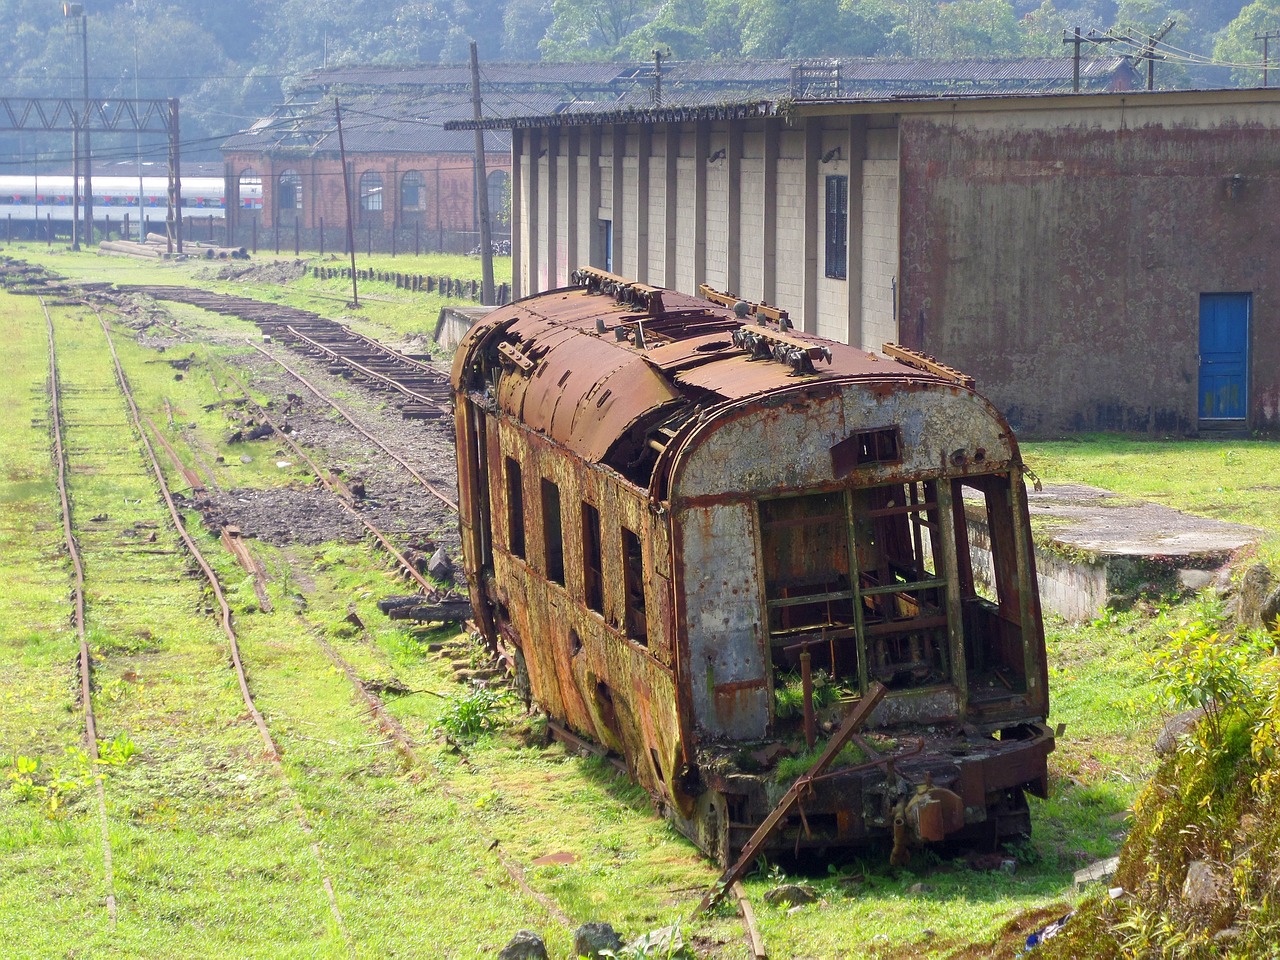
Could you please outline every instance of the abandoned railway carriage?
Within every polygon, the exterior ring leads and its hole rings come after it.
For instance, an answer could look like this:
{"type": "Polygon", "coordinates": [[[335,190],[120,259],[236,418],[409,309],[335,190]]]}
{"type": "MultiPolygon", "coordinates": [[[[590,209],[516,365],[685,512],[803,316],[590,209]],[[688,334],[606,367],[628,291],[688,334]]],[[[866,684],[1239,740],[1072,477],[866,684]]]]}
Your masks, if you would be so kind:
{"type": "Polygon", "coordinates": [[[706,291],[713,302],[583,269],[574,276],[581,285],[540,294],[494,310],[471,330],[457,351],[454,367],[464,559],[478,622],[489,640],[510,651],[551,720],[614,750],[680,829],[717,860],[730,863],[778,801],[814,746],[877,681],[889,690],[827,774],[813,779],[800,802],[762,849],[828,848],[891,839],[899,856],[910,844],[966,835],[996,839],[1029,831],[1025,790],[1043,795],[1051,749],[1044,646],[1020,456],[1007,422],[960,374],[889,345],[899,360],[793,332],[784,313],[706,291]]]}

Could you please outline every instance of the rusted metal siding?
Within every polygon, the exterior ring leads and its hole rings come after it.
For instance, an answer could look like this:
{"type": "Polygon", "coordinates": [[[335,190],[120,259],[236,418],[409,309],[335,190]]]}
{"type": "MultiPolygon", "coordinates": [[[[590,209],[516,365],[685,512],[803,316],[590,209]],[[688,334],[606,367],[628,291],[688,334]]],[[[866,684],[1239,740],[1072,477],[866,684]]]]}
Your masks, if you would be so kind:
{"type": "Polygon", "coordinates": [[[1271,432],[1280,427],[1280,337],[1275,336],[1280,287],[1273,251],[1280,247],[1280,221],[1272,214],[1280,198],[1280,107],[1266,103],[1251,107],[1145,107],[1138,98],[1117,110],[945,118],[904,115],[901,122],[902,232],[901,336],[905,342],[967,370],[1021,433],[1106,429],[1182,434],[1197,430],[1198,299],[1205,292],[1252,292],[1253,306],[1248,427],[1271,432]]]}
{"type": "Polygon", "coordinates": [[[680,589],[689,652],[687,669],[697,724],[709,734],[744,739],[764,737],[769,723],[770,696],[759,584],[757,535],[753,503],[741,502],[692,507],[677,514],[678,560],[676,581],[680,589]]]}
{"type": "Polygon", "coordinates": [[[901,431],[902,462],[870,465],[859,471],[858,483],[866,485],[947,472],[987,473],[1008,465],[1015,455],[1014,439],[998,413],[979,396],[961,388],[932,381],[906,381],[895,383],[856,383],[779,393],[752,403],[739,405],[707,426],[704,437],[693,438],[685,452],[672,485],[672,504],[732,491],[734,496],[757,496],[762,493],[828,487],[839,481],[834,472],[831,448],[855,431],[896,425],[901,431]]]}
{"type": "Polygon", "coordinates": [[[490,492],[494,530],[494,569],[491,589],[502,604],[500,615],[523,653],[533,695],[552,716],[624,756],[641,783],[657,796],[666,797],[670,780],[680,767],[681,744],[673,675],[669,587],[659,571],[666,569],[669,538],[664,524],[656,521],[641,491],[611,473],[563,455],[562,449],[510,418],[493,418],[490,432],[490,492]],[[623,635],[622,558],[619,531],[623,525],[638,532],[645,547],[645,567],[652,587],[647,608],[647,647],[623,635]],[[544,563],[542,503],[537,493],[542,478],[552,480],[560,490],[565,564],[565,584],[548,582],[544,563]],[[586,609],[580,503],[589,502],[598,510],[602,526],[601,553],[603,614],[586,609]],[[524,559],[511,555],[507,491],[499,467],[509,458],[521,465],[526,554],[524,559]]]}

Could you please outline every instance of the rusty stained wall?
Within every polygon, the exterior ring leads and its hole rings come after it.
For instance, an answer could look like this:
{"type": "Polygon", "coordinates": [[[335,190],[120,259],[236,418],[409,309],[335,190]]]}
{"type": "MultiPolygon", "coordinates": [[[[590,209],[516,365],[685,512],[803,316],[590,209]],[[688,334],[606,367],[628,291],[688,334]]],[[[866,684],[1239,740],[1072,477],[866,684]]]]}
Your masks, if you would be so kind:
{"type": "MultiPolygon", "coordinates": [[[[767,402],[753,400],[712,421],[703,436],[692,438],[671,485],[677,611],[683,613],[687,628],[687,661],[697,727],[712,734],[744,738],[762,738],[767,730],[771,689],[770,662],[765,650],[764,599],[755,498],[803,490],[832,489],[849,482],[862,486],[941,474],[945,471],[985,473],[1006,467],[1014,454],[1012,439],[997,413],[981,398],[958,387],[935,383],[893,384],[870,382],[815,387],[821,394],[811,403],[789,403],[782,394],[767,402]],[[857,431],[896,425],[901,429],[902,463],[859,468],[851,481],[835,478],[830,448],[857,431]]],[[[913,694],[914,710],[940,716],[956,713],[954,695],[946,694],[929,699],[913,694]]],[[[885,708],[880,716],[890,718],[893,709],[885,708]]]]}
{"type": "Polygon", "coordinates": [[[901,119],[902,282],[900,324],[902,340],[975,376],[979,387],[1006,413],[1015,431],[1039,434],[1068,430],[1122,430],[1184,435],[1197,429],[1199,294],[1252,292],[1249,427],[1270,432],[1280,427],[1280,337],[1277,332],[1280,177],[1280,116],[1264,105],[1249,110],[1224,106],[1160,110],[1129,106],[1120,109],[901,119]]]}
{"type": "Polygon", "coordinates": [[[624,756],[641,783],[658,796],[669,796],[670,777],[679,769],[681,741],[672,668],[668,538],[662,519],[651,513],[643,493],[610,471],[565,456],[562,449],[510,420],[489,418],[488,453],[495,579],[511,591],[500,599],[522,646],[534,695],[549,714],[624,756]],[[624,525],[640,535],[644,557],[648,643],[646,647],[624,637],[623,563],[621,529],[624,525]],[[547,478],[559,486],[564,548],[565,585],[546,580],[540,479],[547,478]],[[604,614],[591,611],[585,604],[582,502],[590,502],[600,512],[604,614]],[[511,555],[504,471],[506,457],[521,463],[526,558],[511,555]],[[598,693],[601,682],[609,689],[607,699],[598,693]]]}

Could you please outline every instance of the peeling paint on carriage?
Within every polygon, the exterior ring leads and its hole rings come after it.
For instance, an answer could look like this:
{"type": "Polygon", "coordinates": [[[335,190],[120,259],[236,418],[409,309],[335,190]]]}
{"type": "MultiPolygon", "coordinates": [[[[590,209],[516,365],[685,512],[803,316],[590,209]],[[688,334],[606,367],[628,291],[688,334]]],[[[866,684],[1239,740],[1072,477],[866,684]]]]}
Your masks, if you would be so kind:
{"type": "Polygon", "coordinates": [[[892,360],[769,325],[712,303],[583,270],[583,287],[554,291],[497,309],[467,335],[455,360],[464,561],[481,630],[527,671],[532,696],[554,719],[614,750],[681,830],[722,862],[735,854],[778,797],[770,774],[744,759],[803,748],[796,698],[815,722],[838,725],[840,705],[819,716],[811,681],[801,685],[797,665],[808,656],[821,682],[855,700],[876,681],[891,689],[869,722],[904,745],[928,726],[928,742],[824,778],[800,821],[786,822],[769,849],[851,843],[893,835],[893,821],[906,809],[926,811],[914,826],[916,842],[982,829],[997,837],[1029,829],[1023,789],[1040,790],[1053,737],[1048,729],[1043,639],[1017,445],[1003,418],[956,373],[898,347],[892,360]],[[966,490],[986,503],[998,599],[986,601],[975,592],[963,503],[966,490]],[[967,796],[963,822],[943,816],[953,790],[967,796]]]}

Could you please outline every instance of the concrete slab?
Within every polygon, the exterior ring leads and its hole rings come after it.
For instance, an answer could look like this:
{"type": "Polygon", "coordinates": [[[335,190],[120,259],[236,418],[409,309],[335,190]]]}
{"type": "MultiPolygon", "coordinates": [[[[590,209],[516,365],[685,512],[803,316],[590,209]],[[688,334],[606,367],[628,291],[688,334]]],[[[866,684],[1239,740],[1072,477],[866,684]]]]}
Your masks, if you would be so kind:
{"type": "Polygon", "coordinates": [[[1201,561],[1186,566],[1205,570],[1207,561],[1214,565],[1224,562],[1235,552],[1256,542],[1263,532],[1256,528],[1192,515],[1155,503],[1133,501],[1103,489],[1084,485],[1044,485],[1043,491],[1028,490],[1029,509],[1034,523],[1038,522],[1047,539],[1072,551],[1080,551],[1100,557],[1113,556],[1175,558],[1194,558],[1201,561]]]}
{"type": "MultiPolygon", "coordinates": [[[[1159,504],[1135,501],[1094,486],[1063,484],[1046,486],[1040,491],[1028,491],[1029,507],[1036,536],[1035,554],[1042,608],[1070,620],[1089,620],[1106,608],[1125,608],[1142,596],[1160,596],[1202,588],[1213,579],[1204,572],[1218,570],[1239,550],[1260,540],[1263,532],[1253,527],[1190,515],[1159,504]]],[[[990,586],[990,548],[985,507],[980,501],[966,502],[976,578],[990,586]]]]}

